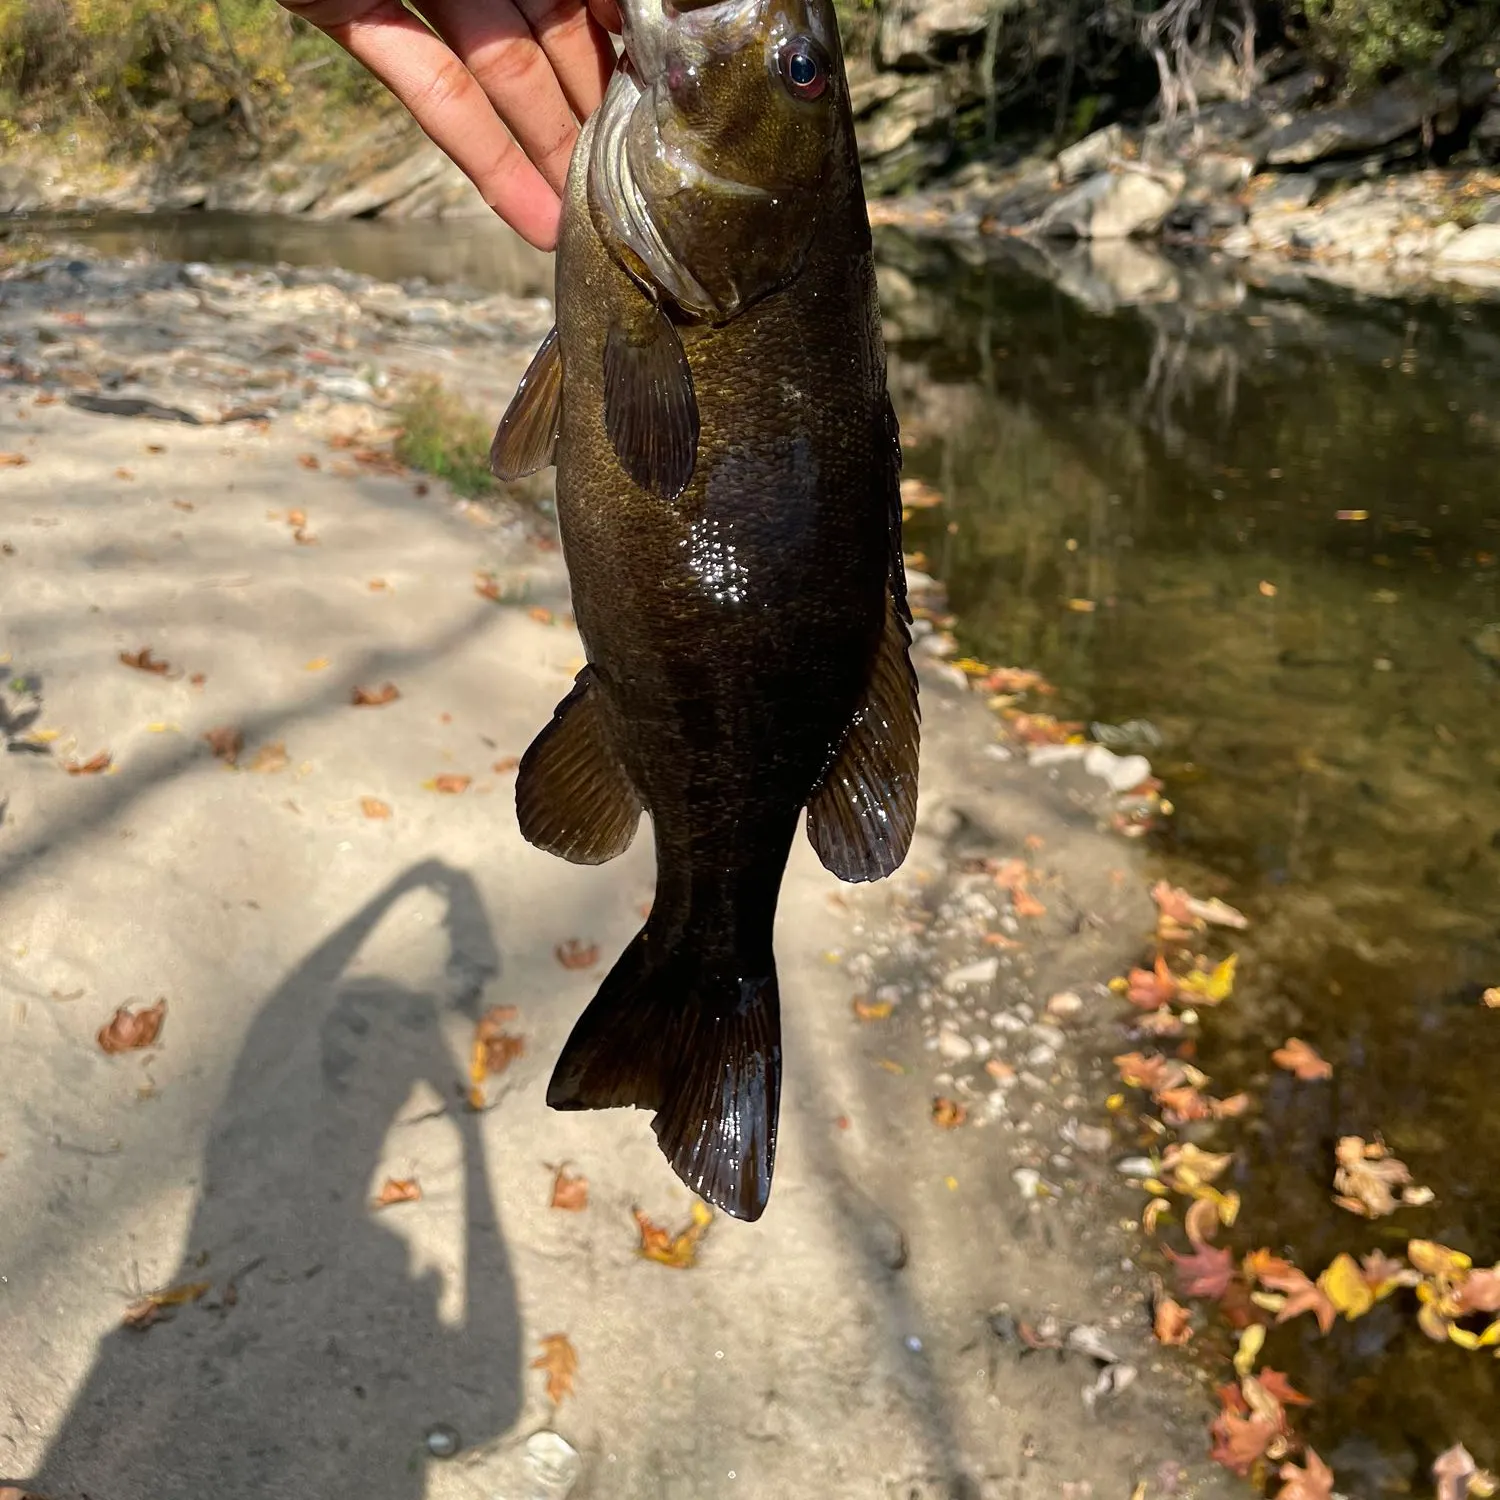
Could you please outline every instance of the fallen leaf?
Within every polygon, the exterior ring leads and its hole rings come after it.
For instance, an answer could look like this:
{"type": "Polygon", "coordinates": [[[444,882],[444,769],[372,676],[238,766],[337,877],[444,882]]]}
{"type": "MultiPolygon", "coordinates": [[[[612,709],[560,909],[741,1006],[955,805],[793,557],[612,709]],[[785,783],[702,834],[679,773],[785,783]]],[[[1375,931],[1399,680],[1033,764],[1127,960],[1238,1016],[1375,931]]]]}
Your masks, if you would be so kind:
{"type": "Polygon", "coordinates": [[[542,625],[551,625],[554,621],[554,615],[552,611],[542,606],[534,606],[528,612],[529,618],[542,625]]]}
{"type": "Polygon", "coordinates": [[[1178,995],[1178,981],[1170,971],[1164,957],[1158,957],[1152,970],[1133,968],[1128,976],[1127,998],[1131,1004],[1145,1010],[1154,1011],[1168,1004],[1178,995]]]}
{"type": "Polygon", "coordinates": [[[308,672],[319,672],[327,669],[330,664],[330,659],[326,657],[318,657],[308,661],[304,665],[304,670],[308,672]]]}
{"type": "Polygon", "coordinates": [[[31,461],[27,455],[17,452],[0,452],[0,468],[7,467],[17,467],[26,465],[31,461]]]}
{"type": "Polygon", "coordinates": [[[1175,1265],[1179,1288],[1184,1295],[1214,1299],[1224,1295],[1235,1275],[1234,1259],[1230,1251],[1204,1244],[1197,1246],[1191,1254],[1181,1254],[1166,1247],[1165,1254],[1175,1265]]]}
{"type": "Polygon", "coordinates": [[[1182,1079],[1182,1067],[1159,1054],[1145,1055],[1137,1052],[1116,1056],[1113,1060],[1119,1071],[1120,1078],[1126,1086],[1146,1089],[1154,1094],[1159,1090],[1176,1086],[1182,1079]]]}
{"type": "Polygon", "coordinates": [[[1154,1318],[1154,1333],[1158,1341],[1168,1346],[1182,1346],[1187,1344],[1193,1335],[1190,1310],[1164,1294],[1157,1300],[1154,1318]]]}
{"type": "Polygon", "coordinates": [[[1376,1298],[1359,1265],[1350,1254],[1341,1253],[1318,1278],[1318,1285],[1336,1309],[1350,1322],[1367,1313],[1375,1304],[1376,1298]]]}
{"type": "Polygon", "coordinates": [[[1307,1043],[1296,1037],[1290,1037],[1282,1047],[1273,1052],[1272,1059],[1278,1067],[1290,1072],[1303,1081],[1314,1081],[1328,1079],[1333,1076],[1333,1066],[1324,1059],[1307,1043]]]}
{"type": "Polygon", "coordinates": [[[542,1354],[532,1362],[530,1368],[546,1371],[546,1389],[549,1400],[556,1405],[573,1393],[573,1383],[578,1365],[577,1354],[564,1334],[554,1334],[540,1339],[542,1354]]]}
{"type": "Polygon", "coordinates": [[[1209,1153],[1189,1142],[1175,1143],[1167,1148],[1162,1157],[1163,1172],[1178,1191],[1191,1192],[1198,1186],[1215,1182],[1233,1161],[1233,1153],[1209,1153]]]}
{"type": "Polygon", "coordinates": [[[498,579],[492,574],[481,573],[476,574],[475,591],[481,596],[493,602],[501,602],[503,595],[498,579]]]}
{"type": "Polygon", "coordinates": [[[1466,1254],[1434,1242],[1414,1239],[1408,1242],[1407,1253],[1412,1266],[1422,1275],[1442,1279],[1456,1279],[1467,1273],[1472,1267],[1472,1258],[1466,1254]]]}
{"type": "Polygon", "coordinates": [[[301,528],[306,526],[308,518],[304,510],[294,509],[286,513],[285,520],[287,525],[294,528],[301,528]]]}
{"type": "Polygon", "coordinates": [[[258,748],[249,766],[251,772],[266,774],[274,774],[284,769],[290,762],[283,742],[272,742],[258,748]]]}
{"type": "Polygon", "coordinates": [[[654,1223],[643,1211],[636,1209],[634,1213],[641,1237],[638,1253],[642,1257],[675,1269],[688,1269],[695,1265],[698,1247],[713,1219],[712,1209],[696,1198],[692,1206],[690,1224],[675,1236],[654,1223]]]}
{"type": "Polygon", "coordinates": [[[465,775],[445,773],[423,783],[424,788],[448,795],[462,794],[471,784],[471,778],[465,775]]]}
{"type": "Polygon", "coordinates": [[[954,1129],[963,1125],[967,1118],[967,1110],[964,1105],[946,1097],[938,1096],[932,1101],[931,1114],[934,1123],[944,1129],[954,1129]]]}
{"type": "Polygon", "coordinates": [[[386,705],[399,699],[400,692],[394,683],[387,682],[377,688],[355,687],[352,694],[352,706],[378,707],[386,705]]]}
{"type": "Polygon", "coordinates": [[[1260,1415],[1242,1416],[1227,1409],[1215,1419],[1210,1428],[1214,1440],[1210,1458],[1241,1476],[1247,1476],[1256,1463],[1262,1459],[1279,1434],[1276,1425],[1260,1415]]]}
{"type": "Polygon", "coordinates": [[[135,653],[121,651],[118,658],[123,665],[154,675],[166,675],[170,670],[170,664],[153,656],[149,646],[144,646],[135,653]]]}
{"type": "Polygon", "coordinates": [[[1159,1220],[1165,1215],[1170,1215],[1171,1205],[1168,1199],[1160,1197],[1153,1197],[1148,1201],[1142,1214],[1142,1230],[1149,1235],[1154,1235],[1159,1220]]]}
{"type": "Polygon", "coordinates": [[[598,961],[599,949],[597,944],[584,944],[575,939],[569,939],[555,947],[554,951],[556,959],[565,969],[580,970],[593,967],[598,961]]]}
{"type": "Polygon", "coordinates": [[[1294,1265],[1265,1251],[1256,1251],[1245,1258],[1246,1273],[1268,1289],[1283,1296],[1284,1300],[1276,1313],[1276,1324],[1284,1323],[1306,1312],[1313,1312],[1324,1335],[1330,1331],[1339,1313],[1324,1289],[1316,1284],[1294,1265]]]}
{"type": "Polygon", "coordinates": [[[885,1020],[893,1013],[894,1005],[891,1001],[872,1002],[861,996],[856,996],[851,1004],[855,1016],[862,1022],[885,1020]]]}
{"type": "Polygon", "coordinates": [[[581,1175],[570,1175],[564,1167],[557,1167],[550,1207],[560,1211],[578,1212],[587,1208],[588,1196],[588,1179],[581,1175]]]}
{"type": "Polygon", "coordinates": [[[319,457],[312,453],[303,453],[298,455],[297,461],[301,467],[307,470],[318,470],[321,466],[319,457]]]}
{"type": "Polygon", "coordinates": [[[1444,1452],[1433,1462],[1432,1471],[1437,1491],[1437,1500],[1467,1500],[1471,1497],[1486,1497],[1494,1494],[1498,1485],[1495,1476],[1479,1468],[1463,1444],[1458,1444],[1444,1452]]]}
{"type": "Polygon", "coordinates": [[[501,775],[512,773],[517,770],[520,765],[520,758],[512,756],[494,762],[491,769],[493,773],[501,775]]]}
{"type": "Polygon", "coordinates": [[[160,998],[153,1004],[133,1013],[122,1005],[96,1035],[98,1044],[105,1053],[114,1054],[149,1047],[157,1041],[164,1020],[167,1004],[165,998],[160,998]]]}
{"type": "MultiPolygon", "coordinates": [[[[295,544],[303,546],[309,546],[318,544],[318,537],[301,526],[293,530],[293,539],[295,544]]],[[[319,668],[309,667],[308,670],[319,670],[319,668]]]]}
{"type": "Polygon", "coordinates": [[[1180,992],[1193,997],[1198,1003],[1212,1005],[1221,1003],[1233,992],[1239,955],[1232,954],[1209,971],[1195,969],[1180,977],[1178,981],[1180,992]]]}
{"type": "Polygon", "coordinates": [[[1205,1197],[1194,1201],[1187,1209],[1184,1226],[1190,1241],[1194,1246],[1200,1246],[1212,1240],[1220,1222],[1218,1209],[1213,1200],[1205,1197]]]}
{"type": "MultiPolygon", "coordinates": [[[[1337,1166],[1334,1180],[1335,1202],[1351,1212],[1370,1218],[1382,1217],[1395,1211],[1402,1203],[1391,1191],[1397,1188],[1408,1190],[1413,1186],[1409,1168],[1391,1155],[1382,1142],[1367,1142],[1357,1135],[1340,1138],[1335,1151],[1337,1166]]],[[[1415,1202],[1430,1201],[1426,1190],[1418,1189],[1415,1202]]]]}
{"type": "Polygon", "coordinates": [[[1419,1284],[1421,1277],[1420,1273],[1400,1260],[1376,1251],[1361,1257],[1362,1274],[1376,1301],[1382,1300],[1400,1287],[1413,1287],[1419,1284]]]}
{"type": "Polygon", "coordinates": [[[363,797],[360,803],[363,814],[367,819],[382,820],[390,818],[392,810],[388,804],[374,797],[363,797]]]}
{"type": "Polygon", "coordinates": [[[1473,1271],[1464,1280],[1458,1289],[1457,1296],[1463,1317],[1478,1313],[1491,1314],[1500,1312],[1500,1264],[1493,1268],[1473,1271]]]}
{"type": "Polygon", "coordinates": [[[1482,997],[1482,1002],[1486,1007],[1500,1009],[1500,985],[1484,990],[1482,997]]]}
{"type": "Polygon", "coordinates": [[[1303,1468],[1291,1462],[1283,1464],[1277,1472],[1284,1483],[1274,1500],[1331,1500],[1336,1477],[1313,1449],[1307,1449],[1303,1468]]]}
{"type": "Polygon", "coordinates": [[[1018,888],[1012,892],[1012,907],[1017,916],[1027,918],[1036,918],[1046,914],[1047,908],[1024,888],[1018,888]]]}
{"type": "Polygon", "coordinates": [[[209,746],[213,755],[230,766],[235,766],[244,743],[242,731],[230,726],[222,726],[210,730],[201,737],[209,746]]]}
{"type": "Polygon", "coordinates": [[[211,1282],[204,1281],[184,1284],[162,1291],[148,1294],[132,1303],[127,1308],[122,1319],[124,1326],[137,1330],[145,1330],[160,1318],[163,1310],[197,1301],[210,1290],[211,1282]]]}
{"type": "Polygon", "coordinates": [[[400,1179],[388,1178],[371,1205],[376,1208],[384,1208],[398,1203],[419,1201],[422,1196],[419,1184],[413,1179],[400,1179]]]}
{"type": "MultiPolygon", "coordinates": [[[[1266,1330],[1265,1325],[1257,1323],[1244,1328],[1239,1333],[1236,1352],[1233,1358],[1233,1366],[1236,1374],[1240,1379],[1248,1401],[1252,1390],[1257,1391],[1261,1390],[1259,1383],[1254,1387],[1246,1388],[1245,1383],[1251,1375],[1265,1342],[1266,1330]]],[[[1251,1408],[1256,1410],[1254,1401],[1250,1401],[1251,1408]]]]}
{"type": "Polygon", "coordinates": [[[477,1088],[487,1077],[503,1073],[512,1061],[524,1054],[524,1037],[506,1031],[506,1026],[518,1018],[518,1011],[513,1006],[495,1006],[485,1013],[476,1024],[470,1067],[470,1082],[477,1088]]]}
{"type": "Polygon", "coordinates": [[[1285,1374],[1266,1366],[1259,1373],[1258,1378],[1262,1387],[1279,1403],[1284,1406],[1311,1406],[1312,1399],[1296,1389],[1285,1374]]]}
{"type": "Polygon", "coordinates": [[[117,467],[114,473],[115,477],[122,480],[129,481],[134,479],[134,473],[130,469],[123,467],[117,467]]]}
{"type": "Polygon", "coordinates": [[[100,752],[85,762],[71,761],[64,763],[64,770],[71,776],[100,774],[110,769],[112,762],[112,755],[108,752],[100,752]]]}

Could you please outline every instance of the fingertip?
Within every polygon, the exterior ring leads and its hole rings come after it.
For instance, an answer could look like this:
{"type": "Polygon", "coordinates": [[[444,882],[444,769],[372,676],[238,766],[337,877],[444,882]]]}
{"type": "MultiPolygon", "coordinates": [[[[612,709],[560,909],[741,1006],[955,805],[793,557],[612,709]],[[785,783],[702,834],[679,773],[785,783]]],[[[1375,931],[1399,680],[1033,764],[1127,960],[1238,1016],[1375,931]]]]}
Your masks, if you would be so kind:
{"type": "Polygon", "coordinates": [[[609,31],[619,34],[623,28],[622,18],[616,0],[588,0],[589,9],[596,20],[609,31]]]}

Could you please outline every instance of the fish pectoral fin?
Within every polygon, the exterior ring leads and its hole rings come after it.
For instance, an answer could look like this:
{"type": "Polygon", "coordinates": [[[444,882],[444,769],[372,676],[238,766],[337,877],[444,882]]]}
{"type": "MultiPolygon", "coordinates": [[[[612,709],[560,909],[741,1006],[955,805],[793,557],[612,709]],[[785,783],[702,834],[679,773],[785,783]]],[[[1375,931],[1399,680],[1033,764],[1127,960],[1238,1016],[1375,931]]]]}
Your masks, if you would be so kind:
{"type": "Polygon", "coordinates": [[[604,353],[604,420],[608,437],[624,469],[640,487],[669,501],[679,498],[691,480],[696,463],[700,418],[690,365],[676,329],[660,308],[647,307],[635,327],[610,326],[604,353]]]}
{"type": "Polygon", "coordinates": [[[562,359],[557,327],[551,329],[527,369],[498,428],[490,451],[490,468],[495,477],[507,482],[523,478],[553,464],[561,423],[562,401],[562,359]]]}
{"type": "Polygon", "coordinates": [[[864,701],[857,712],[830,771],[808,805],[808,835],[824,867],[844,881],[859,883],[887,877],[901,865],[909,848],[916,820],[920,726],[917,681],[909,656],[910,635],[904,611],[893,595],[888,602],[886,624],[864,701]]]}
{"type": "Polygon", "coordinates": [[[566,1111],[634,1106],[656,1110],[653,1127],[664,1155],[679,1178],[707,1202],[742,1220],[758,1220],[767,1205],[773,1176],[781,1076],[779,996],[775,973],[742,974],[733,966],[705,965],[692,946],[662,950],[649,924],[623,953],[567,1039],[547,1089],[548,1107],[566,1111]]]}
{"type": "Polygon", "coordinates": [[[525,754],[519,769],[516,794],[518,819],[523,836],[534,845],[578,864],[602,864],[624,852],[633,840],[643,806],[611,743],[592,667],[586,666],[578,675],[573,688],[525,754]]]}

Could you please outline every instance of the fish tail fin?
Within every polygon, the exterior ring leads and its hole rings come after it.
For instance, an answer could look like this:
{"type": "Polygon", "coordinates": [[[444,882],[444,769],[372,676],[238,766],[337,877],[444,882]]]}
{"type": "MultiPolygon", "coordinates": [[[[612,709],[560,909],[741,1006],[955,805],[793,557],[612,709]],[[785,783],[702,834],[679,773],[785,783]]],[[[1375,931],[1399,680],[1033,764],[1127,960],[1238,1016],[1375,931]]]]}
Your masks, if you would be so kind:
{"type": "Polygon", "coordinates": [[[622,955],[575,1026],[557,1062],[547,1092],[547,1105],[563,1111],[635,1106],[656,1111],[653,1127],[664,1155],[683,1182],[710,1203],[738,1219],[757,1220],[767,1204],[773,1171],[781,1078],[779,992],[769,951],[756,974],[745,974],[745,965],[701,959],[688,931],[679,945],[664,949],[648,924],[622,955]]]}

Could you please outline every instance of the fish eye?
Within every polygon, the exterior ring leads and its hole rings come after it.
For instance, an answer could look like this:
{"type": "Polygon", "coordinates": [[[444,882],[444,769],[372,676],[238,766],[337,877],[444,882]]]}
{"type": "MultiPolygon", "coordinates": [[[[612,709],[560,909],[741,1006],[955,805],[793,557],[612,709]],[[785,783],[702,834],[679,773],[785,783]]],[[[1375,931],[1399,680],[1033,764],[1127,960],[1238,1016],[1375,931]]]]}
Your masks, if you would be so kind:
{"type": "Polygon", "coordinates": [[[816,100],[824,94],[827,88],[829,72],[829,62],[822,46],[811,37],[797,36],[783,43],[777,54],[779,72],[789,92],[799,99],[816,100]]]}

